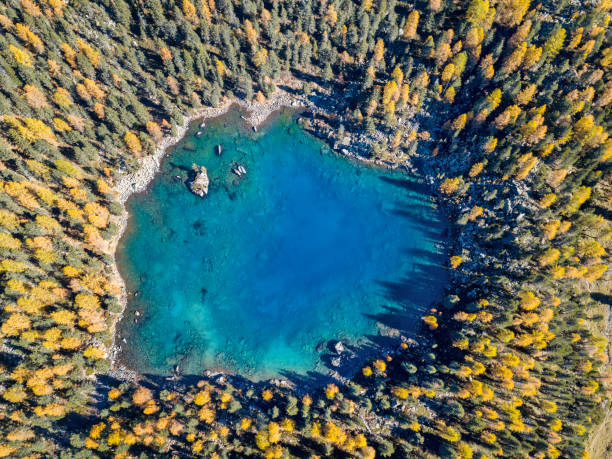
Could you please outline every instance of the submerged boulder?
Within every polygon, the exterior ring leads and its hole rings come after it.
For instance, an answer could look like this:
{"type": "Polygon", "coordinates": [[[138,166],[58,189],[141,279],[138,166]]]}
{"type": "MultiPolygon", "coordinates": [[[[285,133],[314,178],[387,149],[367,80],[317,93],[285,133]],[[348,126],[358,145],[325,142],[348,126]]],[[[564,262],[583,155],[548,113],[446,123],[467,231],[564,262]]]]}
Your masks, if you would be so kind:
{"type": "Polygon", "coordinates": [[[189,185],[190,190],[195,194],[201,197],[203,197],[208,194],[209,180],[205,166],[199,166],[193,163],[192,167],[196,174],[194,178],[189,185]]]}

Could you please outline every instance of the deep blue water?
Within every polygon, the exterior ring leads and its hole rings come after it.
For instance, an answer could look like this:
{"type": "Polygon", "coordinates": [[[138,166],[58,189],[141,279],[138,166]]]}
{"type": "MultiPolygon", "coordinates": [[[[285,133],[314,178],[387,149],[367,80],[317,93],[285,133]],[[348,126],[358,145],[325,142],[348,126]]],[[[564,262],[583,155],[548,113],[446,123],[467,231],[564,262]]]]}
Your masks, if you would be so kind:
{"type": "Polygon", "coordinates": [[[323,369],[319,353],[321,343],[334,338],[357,342],[361,336],[378,334],[379,322],[409,332],[417,327],[424,310],[441,295],[446,280],[437,243],[441,242],[444,223],[423,186],[405,174],[368,167],[332,154],[323,143],[303,132],[290,112],[277,115],[257,134],[245,129],[236,110],[220,118],[208,121],[203,135],[196,138],[197,124],[164,160],[161,170],[146,192],[132,196],[128,202],[129,226],[118,247],[118,264],[130,292],[128,308],[119,332],[127,339],[122,356],[135,370],[166,375],[178,363],[184,373],[197,374],[206,369],[222,368],[257,379],[293,372],[323,369]],[[190,193],[185,183],[193,162],[207,167],[211,181],[209,195],[202,199],[190,193]],[[232,161],[238,161],[248,169],[246,177],[239,179],[231,171],[232,161]],[[214,154],[216,143],[225,147],[220,157],[214,154]],[[142,315],[134,322],[135,310],[142,315]]]}

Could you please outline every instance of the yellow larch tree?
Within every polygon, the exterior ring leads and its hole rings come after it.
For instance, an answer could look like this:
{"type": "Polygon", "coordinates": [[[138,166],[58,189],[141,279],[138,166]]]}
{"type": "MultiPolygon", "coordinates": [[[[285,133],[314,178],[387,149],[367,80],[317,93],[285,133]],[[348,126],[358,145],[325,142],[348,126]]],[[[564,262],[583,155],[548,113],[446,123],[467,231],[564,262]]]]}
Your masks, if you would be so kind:
{"type": "Polygon", "coordinates": [[[402,35],[405,40],[411,40],[415,38],[417,33],[417,29],[420,15],[418,10],[414,9],[409,14],[407,18],[404,26],[402,35]]]}
{"type": "Polygon", "coordinates": [[[19,335],[22,331],[30,329],[31,325],[31,321],[27,315],[20,313],[13,313],[4,321],[0,329],[5,336],[15,336],[19,335]]]}
{"type": "Polygon", "coordinates": [[[520,24],[528,10],[530,5],[530,0],[498,0],[495,5],[496,9],[496,13],[495,20],[500,24],[507,27],[512,27],[520,24]]]}
{"type": "Polygon", "coordinates": [[[27,84],[23,87],[23,95],[26,101],[30,107],[38,109],[48,106],[48,102],[45,96],[37,87],[27,84]]]}
{"type": "Polygon", "coordinates": [[[247,40],[250,44],[250,45],[255,47],[257,44],[258,35],[251,21],[247,19],[246,19],[243,26],[244,30],[247,40]]]}
{"type": "Polygon", "coordinates": [[[379,38],[376,43],[374,49],[373,59],[375,63],[377,63],[381,62],[384,56],[385,47],[384,44],[383,39],[379,38]]]}
{"type": "Polygon", "coordinates": [[[16,26],[16,31],[18,36],[32,49],[39,53],[44,50],[44,46],[42,41],[39,36],[34,33],[30,30],[29,26],[21,23],[17,23],[16,26]]]}
{"type": "Polygon", "coordinates": [[[9,45],[9,49],[17,62],[17,63],[26,67],[32,67],[32,57],[28,51],[22,49],[15,46],[11,44],[9,45]]]}
{"type": "Polygon", "coordinates": [[[182,10],[185,17],[188,21],[196,25],[199,21],[196,13],[196,8],[190,0],[183,0],[182,5],[182,10]]]}
{"type": "Polygon", "coordinates": [[[100,60],[100,54],[91,47],[88,43],[83,40],[79,38],[76,41],[77,46],[81,52],[83,52],[94,68],[98,67],[100,60]]]}
{"type": "Polygon", "coordinates": [[[566,31],[564,28],[560,28],[554,32],[545,43],[543,47],[543,54],[548,61],[553,60],[563,47],[564,42],[566,37],[566,31]]]}
{"type": "Polygon", "coordinates": [[[131,131],[127,131],[124,136],[124,140],[127,146],[132,153],[137,155],[142,152],[142,148],[141,143],[138,137],[131,131]]]}

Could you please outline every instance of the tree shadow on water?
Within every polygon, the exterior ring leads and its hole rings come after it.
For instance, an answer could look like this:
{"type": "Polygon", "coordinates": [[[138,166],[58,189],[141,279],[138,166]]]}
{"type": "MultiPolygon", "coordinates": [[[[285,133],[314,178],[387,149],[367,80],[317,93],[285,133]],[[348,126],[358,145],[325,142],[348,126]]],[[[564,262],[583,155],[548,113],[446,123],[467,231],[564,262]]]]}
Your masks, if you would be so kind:
{"type": "Polygon", "coordinates": [[[444,251],[447,225],[441,213],[432,210],[429,191],[426,184],[413,179],[381,176],[380,179],[407,191],[407,197],[399,197],[392,212],[414,221],[425,247],[414,247],[398,255],[411,261],[411,268],[397,279],[383,279],[376,281],[380,290],[379,294],[386,303],[378,313],[366,313],[365,316],[376,323],[379,330],[378,334],[365,335],[355,344],[342,342],[346,351],[339,353],[331,349],[321,355],[321,363],[326,369],[302,374],[290,371],[282,372],[282,376],[302,387],[319,387],[337,379],[350,378],[360,371],[366,361],[397,350],[401,337],[414,339],[420,342],[421,318],[432,307],[442,300],[448,281],[448,271],[445,265],[446,256],[444,251]]]}
{"type": "Polygon", "coordinates": [[[378,178],[384,182],[395,186],[402,189],[412,192],[420,194],[429,195],[429,189],[426,183],[420,181],[415,178],[398,178],[382,175],[378,178]]]}
{"type": "MultiPolygon", "coordinates": [[[[361,370],[368,359],[381,357],[386,354],[391,354],[398,349],[401,337],[414,339],[421,343],[422,337],[418,335],[422,322],[421,318],[431,306],[442,299],[448,279],[448,272],[444,265],[445,255],[442,251],[432,248],[433,244],[428,243],[423,247],[415,247],[396,255],[409,261],[409,268],[397,278],[376,280],[376,289],[382,305],[377,312],[365,313],[364,316],[377,324],[378,332],[361,337],[355,344],[343,341],[344,351],[337,352],[329,342],[326,351],[320,354],[320,362],[317,368],[304,373],[292,371],[280,371],[277,378],[259,381],[255,381],[244,376],[233,374],[215,375],[208,371],[203,375],[184,374],[172,376],[164,376],[148,374],[143,375],[143,384],[149,384],[151,389],[168,388],[180,391],[202,380],[214,382],[224,378],[226,383],[242,389],[252,388],[257,391],[271,384],[273,379],[284,379],[290,381],[298,392],[310,391],[335,381],[351,377],[361,370]]],[[[424,228],[425,232],[424,239],[444,245],[443,234],[444,224],[435,214],[424,228]]]]}
{"type": "Polygon", "coordinates": [[[367,316],[386,326],[397,329],[401,332],[407,332],[409,327],[414,324],[415,316],[423,313],[442,297],[447,272],[443,267],[426,264],[419,264],[419,271],[412,275],[393,281],[378,281],[379,285],[384,289],[386,298],[392,302],[393,306],[385,306],[384,312],[367,316]]]}
{"type": "MultiPolygon", "coordinates": [[[[428,230],[424,226],[424,216],[426,216],[429,224],[439,226],[441,222],[428,215],[431,209],[428,202],[422,201],[411,200],[411,202],[401,203],[396,203],[394,207],[390,212],[394,215],[401,217],[405,217],[415,223],[413,224],[418,227],[419,231],[424,231],[428,230]]],[[[433,234],[437,234],[434,231],[433,234]]]]}
{"type": "Polygon", "coordinates": [[[419,248],[408,252],[408,256],[414,256],[420,261],[412,264],[413,269],[398,280],[377,280],[381,295],[387,303],[380,312],[364,315],[369,319],[377,323],[379,333],[364,336],[355,344],[343,342],[344,351],[337,353],[330,344],[327,351],[321,355],[321,362],[325,369],[317,371],[313,370],[303,374],[287,371],[280,374],[300,387],[316,388],[339,379],[346,380],[358,373],[368,359],[392,353],[397,350],[400,343],[400,337],[409,338],[421,342],[422,338],[419,332],[421,328],[421,318],[428,310],[442,299],[448,280],[448,273],[443,264],[444,254],[419,248]]]}
{"type": "MultiPolygon", "coordinates": [[[[409,208],[413,208],[415,204],[425,209],[430,210],[433,202],[436,202],[427,183],[421,180],[416,176],[412,175],[408,175],[399,178],[382,175],[378,178],[384,182],[406,191],[408,193],[397,201],[405,211],[407,216],[420,218],[420,215],[428,215],[424,213],[417,215],[414,211],[408,212],[409,208]]],[[[437,212],[432,212],[428,217],[434,223],[442,224],[444,222],[438,217],[437,212]]],[[[397,213],[402,214],[401,208],[397,213]]]]}

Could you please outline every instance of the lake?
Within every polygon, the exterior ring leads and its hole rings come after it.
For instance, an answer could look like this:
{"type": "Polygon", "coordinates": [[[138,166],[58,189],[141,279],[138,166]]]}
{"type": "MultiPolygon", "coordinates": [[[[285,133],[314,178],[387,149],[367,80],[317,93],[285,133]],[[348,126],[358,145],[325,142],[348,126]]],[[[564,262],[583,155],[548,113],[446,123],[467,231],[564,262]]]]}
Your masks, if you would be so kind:
{"type": "Polygon", "coordinates": [[[197,123],[163,160],[161,169],[145,192],[131,196],[127,204],[130,220],[117,250],[118,265],[129,292],[127,310],[118,330],[124,340],[120,358],[141,373],[168,375],[177,364],[185,374],[198,374],[207,369],[221,369],[256,380],[275,376],[327,371],[328,363],[320,357],[331,340],[343,340],[347,345],[366,346],[380,334],[416,332],[428,307],[441,297],[447,278],[441,246],[446,225],[425,186],[406,173],[371,167],[333,154],[324,143],[304,132],[290,110],[275,115],[256,133],[246,128],[237,109],[207,122],[199,137],[197,123]],[[201,198],[191,193],[187,185],[193,163],[207,167],[210,180],[209,195],[201,198]],[[240,178],[231,170],[239,163],[248,173],[240,178]],[[215,154],[215,145],[223,145],[222,155],[215,154]]]}

